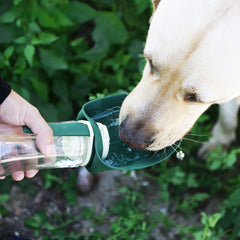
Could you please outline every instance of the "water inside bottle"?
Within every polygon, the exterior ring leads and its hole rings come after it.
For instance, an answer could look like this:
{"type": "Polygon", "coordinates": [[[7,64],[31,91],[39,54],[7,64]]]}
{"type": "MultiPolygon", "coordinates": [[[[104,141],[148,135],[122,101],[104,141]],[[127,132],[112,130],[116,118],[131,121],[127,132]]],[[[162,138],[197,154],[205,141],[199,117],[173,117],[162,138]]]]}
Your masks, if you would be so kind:
{"type": "MultiPolygon", "coordinates": [[[[130,147],[120,139],[119,132],[119,117],[120,107],[108,109],[100,113],[95,115],[92,117],[96,122],[100,122],[107,126],[109,132],[110,138],[110,145],[109,152],[107,158],[103,160],[106,164],[115,167],[123,167],[127,165],[135,165],[135,163],[139,162],[144,159],[144,160],[162,159],[164,160],[168,154],[167,148],[163,150],[159,151],[138,150],[130,147]]],[[[172,146],[168,148],[177,148],[177,144],[175,147],[172,146]]]]}

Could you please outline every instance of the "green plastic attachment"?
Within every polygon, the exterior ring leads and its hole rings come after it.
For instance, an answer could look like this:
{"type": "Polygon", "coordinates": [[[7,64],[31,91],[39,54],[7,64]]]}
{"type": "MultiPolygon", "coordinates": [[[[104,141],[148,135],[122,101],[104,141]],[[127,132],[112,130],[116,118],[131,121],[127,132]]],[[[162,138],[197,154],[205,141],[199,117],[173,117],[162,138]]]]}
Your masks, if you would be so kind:
{"type": "MultiPolygon", "coordinates": [[[[52,128],[54,137],[55,136],[90,136],[89,130],[87,125],[83,123],[75,121],[68,121],[70,122],[48,123],[51,128],[52,128]]],[[[24,126],[23,127],[23,131],[26,133],[32,134],[32,132],[28,127],[24,126]]]]}
{"type": "MultiPolygon", "coordinates": [[[[98,127],[96,123],[97,121],[105,125],[109,126],[109,118],[104,118],[98,117],[105,114],[116,111],[118,113],[124,99],[126,98],[127,94],[119,94],[117,95],[109,96],[88,102],[85,104],[83,106],[77,117],[77,120],[88,120],[91,124],[93,128],[95,141],[94,142],[95,148],[93,152],[92,157],[87,166],[88,171],[95,173],[112,170],[130,170],[139,169],[151,166],[161,162],[168,158],[174,153],[179,146],[181,142],[178,142],[172,146],[166,148],[162,150],[157,152],[153,152],[144,150],[129,149],[129,146],[123,144],[118,134],[118,128],[114,128],[112,129],[108,128],[110,137],[110,149],[109,154],[106,159],[101,159],[103,146],[101,135],[98,127]],[[111,152],[112,144],[114,141],[115,148],[113,152],[111,152]],[[117,154],[117,157],[112,158],[117,154]]],[[[118,115],[113,117],[112,121],[114,121],[118,118],[118,115]]]]}

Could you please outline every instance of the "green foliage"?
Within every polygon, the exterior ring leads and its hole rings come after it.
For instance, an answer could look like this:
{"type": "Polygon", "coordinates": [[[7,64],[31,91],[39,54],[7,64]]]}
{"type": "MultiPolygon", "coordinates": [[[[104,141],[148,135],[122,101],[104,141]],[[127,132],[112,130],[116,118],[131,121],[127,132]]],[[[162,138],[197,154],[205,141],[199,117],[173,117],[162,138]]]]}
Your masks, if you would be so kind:
{"type": "Polygon", "coordinates": [[[7,211],[6,208],[1,204],[7,201],[8,199],[9,201],[9,194],[1,194],[0,197],[0,215],[4,216],[7,215],[7,211]]]}
{"type": "Polygon", "coordinates": [[[96,94],[107,90],[108,94],[114,93],[120,89],[126,90],[140,79],[141,74],[138,63],[148,25],[148,19],[144,17],[145,21],[141,21],[143,16],[151,16],[151,1],[136,1],[132,4],[125,0],[115,3],[106,0],[101,3],[93,0],[89,1],[74,1],[66,0],[62,1],[44,0],[31,1],[19,0],[6,1],[0,0],[0,19],[0,73],[12,86],[20,94],[39,108],[41,112],[48,121],[55,121],[73,119],[83,103],[87,101],[89,94],[96,94]],[[137,7],[137,11],[129,11],[129,6],[133,9],[137,7]],[[138,24],[133,24],[133,18],[138,24]]]}
{"type": "Polygon", "coordinates": [[[45,212],[42,210],[34,215],[33,217],[25,220],[25,225],[33,229],[34,231],[34,236],[38,238],[41,237],[41,239],[46,240],[63,240],[68,239],[70,240],[79,239],[82,237],[82,233],[78,233],[78,231],[67,231],[67,227],[77,221],[80,216],[75,217],[71,215],[67,214],[55,215],[47,216],[45,212]],[[42,235],[43,232],[48,233],[50,234],[48,235],[46,234],[42,235]]]}
{"type": "Polygon", "coordinates": [[[119,201],[110,209],[110,213],[114,214],[114,215],[118,216],[115,221],[111,225],[110,231],[111,237],[107,238],[109,240],[140,239],[144,240],[145,239],[149,239],[149,232],[155,227],[152,223],[153,216],[148,216],[140,212],[142,211],[141,201],[143,197],[141,193],[133,189],[129,189],[125,187],[118,190],[122,193],[124,197],[119,201]]]}
{"type": "MultiPolygon", "coordinates": [[[[152,8],[150,0],[121,0],[117,1],[107,0],[100,1],[96,0],[64,0],[60,1],[54,0],[0,0],[0,73],[12,86],[16,91],[39,108],[41,112],[48,121],[56,121],[73,119],[83,103],[90,99],[96,98],[120,91],[129,91],[139,81],[145,62],[141,56],[148,27],[148,19],[151,15],[152,8]]],[[[183,239],[214,240],[227,239],[231,240],[240,238],[239,230],[240,226],[240,207],[239,146],[225,150],[221,147],[217,148],[207,156],[206,161],[200,160],[196,154],[201,142],[207,141],[210,135],[209,131],[217,116],[215,106],[206,113],[202,115],[190,133],[184,138],[181,147],[187,157],[181,161],[173,157],[160,165],[144,170],[144,176],[159,185],[159,191],[153,194],[159,194],[159,200],[168,202],[174,201],[179,212],[188,216],[200,210],[213,199],[223,199],[217,210],[209,214],[203,212],[200,216],[202,225],[188,227],[177,223],[160,213],[148,215],[144,196],[141,190],[137,191],[126,187],[120,188],[121,198],[107,212],[103,210],[98,216],[94,208],[80,207],[80,216],[65,213],[48,215],[41,209],[24,223],[32,229],[36,238],[46,240],[82,239],[86,240],[119,239],[149,239],[149,232],[160,222],[166,230],[177,226],[183,239]],[[79,218],[91,220],[93,227],[109,220],[109,216],[115,216],[114,220],[110,222],[108,234],[104,234],[97,231],[87,234],[72,230],[67,231],[79,218]]],[[[66,204],[72,206],[76,204],[77,193],[75,187],[76,173],[72,172],[67,178],[61,175],[60,171],[55,170],[42,172],[45,190],[53,189],[63,194],[66,204]]],[[[7,179],[4,184],[0,182],[0,214],[3,216],[8,214],[4,206],[8,200],[11,181],[7,179]]],[[[26,189],[26,183],[19,184],[22,189],[26,189]]],[[[34,193],[34,188],[32,183],[30,195],[34,193]]]]}
{"type": "Polygon", "coordinates": [[[203,212],[201,217],[202,221],[202,226],[196,226],[186,227],[169,220],[166,216],[160,216],[166,228],[177,227],[182,235],[183,239],[193,239],[188,237],[190,235],[196,240],[204,240],[237,239],[240,237],[239,232],[239,226],[240,206],[239,202],[240,194],[239,159],[240,147],[233,146],[226,151],[223,147],[219,146],[208,154],[206,160],[199,159],[197,152],[201,142],[207,140],[209,134],[205,135],[209,130],[215,119],[211,117],[216,115],[216,108],[213,107],[199,119],[192,130],[183,141],[180,148],[185,152],[186,156],[182,161],[178,160],[173,157],[166,162],[160,165],[158,168],[154,167],[146,171],[145,176],[157,182],[160,188],[159,197],[167,202],[174,199],[175,204],[177,204],[177,209],[188,216],[192,215],[195,211],[200,209],[210,202],[214,201],[215,198],[220,201],[218,211],[209,215],[203,212]],[[220,199],[223,199],[222,203],[220,199]]]}
{"type": "Polygon", "coordinates": [[[216,151],[209,152],[207,159],[208,168],[213,171],[218,170],[225,170],[233,167],[237,160],[237,156],[240,152],[240,149],[232,149],[228,152],[224,151],[222,147],[223,146],[219,146],[214,150],[216,151]]]}
{"type": "Polygon", "coordinates": [[[217,240],[219,239],[217,235],[215,233],[214,229],[217,223],[221,217],[222,217],[220,213],[216,213],[210,216],[208,216],[204,213],[202,213],[202,218],[201,220],[204,227],[205,228],[201,231],[196,232],[193,234],[195,238],[195,240],[217,240]]]}
{"type": "Polygon", "coordinates": [[[49,189],[53,187],[56,191],[60,192],[68,203],[70,205],[72,205],[76,204],[77,193],[75,184],[76,184],[77,175],[76,171],[71,171],[69,175],[68,177],[67,175],[67,181],[62,177],[61,172],[62,171],[54,170],[49,170],[42,172],[42,173],[44,180],[44,185],[45,189],[49,189]]]}
{"type": "Polygon", "coordinates": [[[64,240],[81,239],[85,240],[94,239],[104,240],[106,239],[110,240],[119,239],[149,239],[148,235],[150,231],[155,225],[152,216],[145,216],[141,211],[142,199],[142,194],[132,189],[122,188],[119,190],[122,195],[122,199],[117,202],[114,206],[110,208],[108,212],[103,212],[97,215],[94,207],[83,207],[79,206],[80,215],[76,216],[72,214],[62,213],[59,215],[53,214],[49,216],[44,210],[39,211],[30,218],[25,220],[25,225],[32,229],[36,238],[42,237],[43,240],[57,239],[64,240]],[[89,235],[85,233],[82,233],[77,230],[73,231],[67,231],[66,229],[78,221],[81,220],[87,219],[92,221],[92,233],[89,235]],[[109,221],[109,215],[116,216],[114,221],[110,223],[109,233],[107,236],[97,231],[94,231],[94,227],[100,223],[109,221]]]}

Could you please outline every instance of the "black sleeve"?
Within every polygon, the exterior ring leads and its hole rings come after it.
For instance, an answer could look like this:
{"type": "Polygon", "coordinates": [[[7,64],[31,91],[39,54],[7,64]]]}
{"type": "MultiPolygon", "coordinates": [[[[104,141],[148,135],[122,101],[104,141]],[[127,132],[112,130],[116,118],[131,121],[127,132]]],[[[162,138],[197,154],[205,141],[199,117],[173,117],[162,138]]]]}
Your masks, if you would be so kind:
{"type": "Polygon", "coordinates": [[[11,91],[11,86],[7,83],[0,77],[0,104],[3,102],[10,93],[11,91]]]}

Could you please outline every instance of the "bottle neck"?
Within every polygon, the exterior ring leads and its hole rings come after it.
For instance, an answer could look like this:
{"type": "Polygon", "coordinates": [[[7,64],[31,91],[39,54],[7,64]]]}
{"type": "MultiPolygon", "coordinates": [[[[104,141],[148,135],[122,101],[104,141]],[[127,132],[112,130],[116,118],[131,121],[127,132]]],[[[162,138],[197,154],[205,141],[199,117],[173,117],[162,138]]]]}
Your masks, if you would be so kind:
{"type": "Polygon", "coordinates": [[[103,149],[101,158],[104,159],[107,157],[109,151],[110,139],[109,133],[107,128],[106,126],[102,124],[97,122],[97,124],[99,128],[101,134],[102,140],[103,149]]]}

